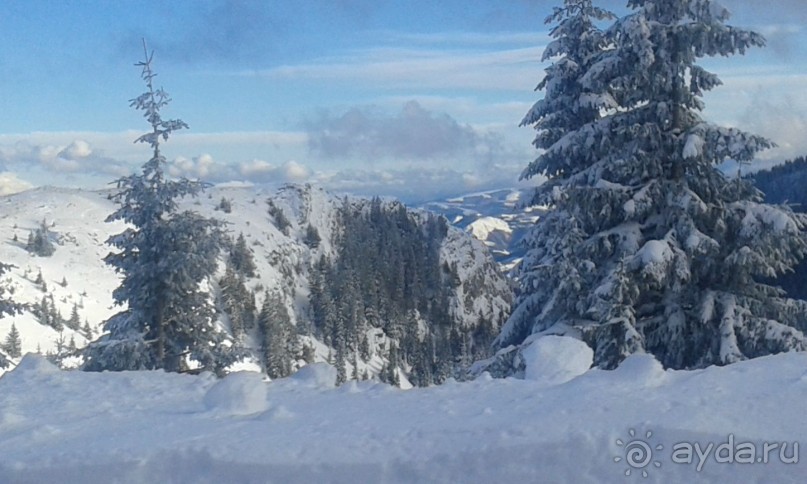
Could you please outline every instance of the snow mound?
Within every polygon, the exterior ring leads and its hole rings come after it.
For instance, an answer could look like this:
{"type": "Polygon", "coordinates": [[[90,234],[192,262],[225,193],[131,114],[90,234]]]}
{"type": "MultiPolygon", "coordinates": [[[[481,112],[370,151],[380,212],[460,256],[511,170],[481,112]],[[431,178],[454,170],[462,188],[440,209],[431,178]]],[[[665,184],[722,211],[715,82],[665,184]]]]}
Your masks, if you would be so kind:
{"type": "Polygon", "coordinates": [[[633,354],[625,359],[614,372],[628,382],[635,384],[647,386],[654,386],[660,384],[666,376],[666,372],[660,362],[654,356],[647,354],[633,354]]]}
{"type": "Polygon", "coordinates": [[[269,408],[267,397],[267,386],[260,373],[245,371],[239,371],[228,375],[213,385],[204,396],[204,403],[208,409],[217,413],[234,416],[241,415],[249,415],[264,412],[269,408]]]}
{"type": "Polygon", "coordinates": [[[43,355],[32,353],[27,353],[22,359],[16,367],[14,372],[18,375],[25,374],[54,374],[59,373],[62,371],[52,363],[43,355]]]}
{"type": "Polygon", "coordinates": [[[539,338],[521,351],[526,365],[525,372],[525,379],[543,382],[554,385],[567,382],[589,370],[593,363],[593,352],[590,347],[580,340],[571,337],[548,335],[539,338]]]}
{"type": "Polygon", "coordinates": [[[336,387],[337,372],[335,367],[326,363],[321,362],[306,365],[300,369],[290,377],[290,380],[313,388],[327,389],[336,387]]]}

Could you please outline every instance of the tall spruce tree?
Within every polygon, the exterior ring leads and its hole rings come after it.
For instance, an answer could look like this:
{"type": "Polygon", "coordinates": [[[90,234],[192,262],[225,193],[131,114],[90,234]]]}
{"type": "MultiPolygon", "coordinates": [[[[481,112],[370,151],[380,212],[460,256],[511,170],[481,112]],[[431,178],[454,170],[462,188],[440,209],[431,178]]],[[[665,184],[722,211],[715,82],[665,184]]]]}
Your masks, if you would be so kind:
{"type": "Polygon", "coordinates": [[[273,379],[287,377],[291,372],[292,355],[290,349],[292,342],[292,338],[296,338],[288,313],[279,293],[274,292],[266,292],[258,318],[258,324],[262,337],[262,344],[263,360],[266,372],[273,379]]]}
{"type": "Polygon", "coordinates": [[[235,271],[246,277],[255,277],[257,269],[254,260],[253,252],[248,247],[243,233],[240,233],[230,251],[229,258],[229,263],[235,271]]]}
{"type": "Polygon", "coordinates": [[[244,275],[238,272],[232,267],[232,263],[228,262],[225,269],[225,273],[219,282],[221,293],[221,303],[223,311],[229,316],[231,331],[234,337],[240,338],[255,327],[255,315],[256,309],[254,293],[247,288],[244,281],[244,275]]]}
{"type": "Polygon", "coordinates": [[[768,140],[735,129],[715,126],[701,119],[703,93],[721,84],[717,76],[696,63],[702,57],[731,55],[765,43],[761,35],[726,25],[730,13],[710,0],[629,0],[632,13],[616,21],[602,36],[593,26],[584,37],[570,28],[586,14],[595,18],[590,0],[569,0],[551,19],[560,21],[549,54],[558,57],[542,83],[547,95],[524,119],[538,130],[535,146],[546,149],[523,174],[528,177],[542,172],[551,178],[537,197],[553,205],[551,214],[538,222],[520,274],[521,291],[514,311],[495,343],[501,348],[520,343],[531,333],[559,333],[579,336],[594,348],[596,366],[613,368],[630,353],[645,351],[653,354],[668,368],[696,368],[806,347],[803,334],[793,327],[805,318],[805,308],[762,280],[789,271],[805,253],[804,218],[784,206],[763,205],[760,193],[744,180],[724,175],[716,166],[726,159],[749,162],[757,152],[773,145],[768,140]],[[589,118],[573,115],[577,105],[594,107],[589,118]],[[563,78],[575,80],[570,90],[554,89],[563,78]],[[573,37],[603,39],[595,43],[577,42],[573,37]]]}
{"type": "Polygon", "coordinates": [[[207,293],[201,289],[201,284],[212,276],[217,266],[217,257],[223,242],[221,223],[190,211],[178,212],[178,198],[197,195],[205,187],[203,183],[186,179],[169,180],[165,172],[166,160],[159,147],[174,131],[189,127],[182,120],[164,120],[160,112],[170,101],[168,94],[160,88],[154,88],[155,73],[152,69],[152,57],[144,43],[145,60],[136,64],[148,89],[129,104],[143,113],[152,130],[135,141],[151,146],[152,158],[143,165],[142,172],[120,178],[117,182],[118,191],[113,197],[120,207],[107,218],[107,222],[125,221],[130,227],[109,239],[108,243],[117,249],[106,257],[104,261],[123,276],[121,285],[113,291],[114,301],[128,308],[105,321],[105,335],[89,345],[84,352],[86,370],[118,370],[163,369],[169,371],[182,371],[187,357],[197,362],[205,369],[219,370],[233,361],[237,355],[225,341],[225,336],[216,326],[214,308],[207,293]]]}
{"type": "Polygon", "coordinates": [[[14,358],[18,358],[22,355],[22,351],[21,340],[20,334],[16,327],[16,326],[13,322],[11,328],[6,338],[2,349],[6,352],[9,357],[14,358]]]}

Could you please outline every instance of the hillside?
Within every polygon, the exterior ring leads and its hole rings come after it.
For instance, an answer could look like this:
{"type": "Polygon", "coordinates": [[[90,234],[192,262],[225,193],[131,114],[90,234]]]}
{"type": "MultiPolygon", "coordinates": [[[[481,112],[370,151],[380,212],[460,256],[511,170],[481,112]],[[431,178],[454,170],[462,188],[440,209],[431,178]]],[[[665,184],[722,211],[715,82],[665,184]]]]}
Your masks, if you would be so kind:
{"type": "MultiPolygon", "coordinates": [[[[419,362],[431,372],[441,365],[448,364],[442,379],[458,368],[463,350],[467,359],[488,350],[485,341],[471,337],[482,323],[490,326],[486,331],[495,333],[509,310],[510,287],[479,241],[444,223],[441,236],[428,246],[427,224],[438,225],[439,219],[422,211],[409,211],[398,202],[336,197],[314,187],[290,185],[270,194],[251,187],[215,187],[197,199],[183,200],[183,207],[224,220],[234,240],[242,234],[256,267],[255,276],[241,279],[254,314],[260,309],[267,293],[279,295],[279,304],[296,330],[290,342],[291,370],[310,362],[336,359],[336,349],[329,329],[317,323],[311,301],[311,276],[316,271],[360,271],[339,260],[351,239],[347,225],[373,225],[367,218],[375,206],[379,219],[397,232],[407,229],[410,237],[398,239],[392,250],[409,250],[407,258],[432,260],[433,264],[420,269],[434,275],[431,287],[424,283],[414,289],[415,273],[402,271],[402,280],[422,301],[428,292],[445,289],[439,301],[445,304],[444,320],[438,323],[430,312],[435,304],[404,308],[389,300],[384,320],[366,317],[373,304],[358,300],[350,325],[349,343],[343,348],[347,376],[383,377],[382,371],[405,387],[417,355],[403,352],[404,341],[444,341],[455,349],[438,355],[439,361],[419,362]],[[368,350],[357,356],[357,345],[366,341],[368,350]]],[[[42,188],[0,198],[0,228],[7,237],[0,246],[0,261],[16,266],[3,279],[15,299],[31,306],[22,315],[0,319],[0,338],[5,338],[14,323],[21,335],[22,351],[66,355],[100,333],[102,322],[119,310],[112,303],[111,292],[118,284],[118,276],[101,261],[110,249],[104,242],[123,225],[103,221],[115,209],[106,192],[42,188]],[[43,222],[56,250],[51,257],[39,257],[26,250],[26,240],[43,222]],[[81,325],[66,324],[75,308],[81,325]],[[42,282],[36,282],[41,271],[42,282]]],[[[222,283],[228,254],[222,253],[219,273],[208,289],[219,305],[221,330],[233,333],[233,306],[222,299],[222,283]]],[[[247,325],[241,334],[233,334],[236,343],[253,349],[253,357],[238,367],[258,369],[262,366],[259,328],[247,325]]],[[[377,277],[377,270],[395,262],[383,261],[364,271],[377,277]]],[[[67,356],[62,363],[73,367],[80,361],[67,356]]],[[[335,282],[324,288],[332,292],[342,287],[335,282]]]]}

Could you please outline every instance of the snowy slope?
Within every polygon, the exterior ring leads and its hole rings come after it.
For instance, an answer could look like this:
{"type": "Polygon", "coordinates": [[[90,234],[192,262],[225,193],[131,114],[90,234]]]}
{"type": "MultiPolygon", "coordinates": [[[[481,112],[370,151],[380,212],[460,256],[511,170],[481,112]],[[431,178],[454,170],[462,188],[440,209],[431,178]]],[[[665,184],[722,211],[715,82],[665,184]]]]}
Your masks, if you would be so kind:
{"type": "MultiPolygon", "coordinates": [[[[33,305],[50,296],[60,313],[67,319],[75,303],[82,322],[86,321],[97,337],[104,321],[121,309],[113,306],[111,292],[119,283],[119,277],[101,260],[111,249],[104,243],[110,235],[122,231],[121,223],[104,223],[105,218],[117,207],[108,198],[109,193],[44,187],[0,198],[0,229],[5,236],[0,246],[0,261],[17,266],[2,276],[15,301],[33,305]],[[29,232],[39,226],[44,219],[49,226],[56,250],[52,257],[37,257],[24,249],[29,232]],[[41,270],[46,288],[33,282],[41,270]],[[59,285],[65,279],[67,286],[59,285]]],[[[337,213],[343,199],[311,186],[288,185],[278,190],[265,191],[255,187],[224,186],[211,188],[198,198],[183,200],[181,206],[224,221],[233,237],[243,232],[249,248],[253,251],[258,277],[247,280],[248,287],[256,292],[260,308],[264,289],[279,289],[293,322],[310,318],[309,304],[308,267],[322,255],[334,256],[333,242],[339,229],[337,213]],[[285,214],[291,224],[285,234],[268,215],[268,199],[285,214]],[[307,246],[303,239],[309,224],[316,229],[322,241],[315,250],[307,246]],[[218,209],[221,199],[226,199],[233,209],[228,213],[218,209]]],[[[452,227],[440,248],[440,260],[457,263],[462,282],[471,280],[487,289],[485,294],[464,294],[464,284],[459,287],[451,305],[459,318],[476,324],[479,313],[501,322],[510,310],[510,287],[493,263],[483,244],[452,227]]],[[[23,353],[39,351],[45,353],[55,351],[60,342],[67,344],[72,338],[79,349],[86,344],[90,335],[67,328],[60,332],[42,324],[29,310],[22,315],[0,318],[0,343],[4,340],[14,323],[21,335],[23,353]]],[[[317,351],[316,359],[322,361],[328,357],[329,348],[312,341],[317,351]]],[[[369,200],[355,198],[351,203],[369,207],[369,200]]],[[[370,371],[375,373],[383,362],[379,359],[370,371]]],[[[223,329],[227,328],[226,314],[221,321],[223,329]]],[[[210,291],[218,290],[214,280],[210,291]]]]}
{"type": "MultiPolygon", "coordinates": [[[[564,383],[539,378],[546,368],[535,368],[538,380],[488,379],[404,391],[378,383],[352,382],[333,389],[335,370],[323,364],[310,366],[290,378],[267,383],[257,374],[235,373],[218,382],[209,375],[194,376],[149,372],[109,374],[58,371],[41,357],[30,356],[0,379],[0,482],[7,483],[185,483],[408,482],[473,483],[532,482],[618,483],[641,482],[803,482],[807,463],[781,464],[778,449],[768,453],[769,463],[762,462],[763,444],[787,443],[785,459],[794,456],[793,442],[807,443],[807,421],[803,417],[802,403],[807,397],[807,354],[782,354],[727,366],[689,372],[665,371],[649,356],[635,354],[614,371],[590,370],[564,383]],[[731,442],[735,459],[748,457],[738,451],[755,445],[754,464],[722,463],[715,457],[717,446],[731,442]],[[711,450],[702,463],[694,453],[691,463],[673,462],[673,446],[679,444],[711,450]],[[641,447],[644,441],[651,453],[645,468],[638,467],[642,455],[628,452],[641,447]]],[[[587,355],[570,345],[562,345],[558,365],[568,368],[587,355]]],[[[547,359],[533,358],[531,364],[550,364],[547,359]]],[[[725,444],[722,459],[730,454],[725,444]]]]}
{"type": "Polygon", "coordinates": [[[503,220],[495,217],[486,216],[480,218],[469,224],[466,230],[468,232],[478,239],[486,242],[486,245],[494,245],[495,242],[488,240],[498,232],[511,237],[513,231],[507,223],[503,220]]]}
{"type": "MultiPolygon", "coordinates": [[[[118,285],[118,276],[100,260],[110,251],[104,242],[110,234],[122,231],[123,225],[119,223],[102,223],[115,206],[106,198],[106,193],[52,188],[38,188],[21,193],[0,198],[0,230],[4,235],[0,248],[0,261],[17,266],[4,276],[4,283],[13,291],[12,298],[20,303],[35,304],[47,295],[52,295],[56,306],[64,317],[68,317],[74,303],[78,305],[82,322],[86,319],[95,330],[100,322],[116,312],[112,306],[111,290],[118,285]],[[27,252],[25,245],[29,232],[37,228],[43,220],[54,225],[50,230],[56,245],[56,252],[50,257],[38,257],[27,252]],[[34,282],[40,270],[46,285],[46,292],[34,282]],[[59,284],[64,280],[68,281],[65,288],[59,284]]],[[[33,314],[26,311],[23,315],[0,318],[0,339],[4,339],[14,322],[20,332],[23,353],[39,350],[46,352],[54,350],[60,335],[53,328],[39,324],[33,314]]],[[[73,336],[78,346],[84,346],[88,335],[65,328],[64,336],[67,341],[73,336]]]]}

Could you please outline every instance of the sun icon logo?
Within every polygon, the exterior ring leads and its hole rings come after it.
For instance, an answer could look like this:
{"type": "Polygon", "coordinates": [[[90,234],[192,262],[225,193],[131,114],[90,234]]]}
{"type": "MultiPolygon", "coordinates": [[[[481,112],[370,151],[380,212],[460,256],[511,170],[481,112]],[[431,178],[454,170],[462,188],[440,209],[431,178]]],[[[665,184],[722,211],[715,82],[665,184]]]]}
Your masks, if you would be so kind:
{"type": "Polygon", "coordinates": [[[648,469],[651,464],[656,468],[661,468],[661,462],[653,459],[653,451],[660,451],[664,448],[662,444],[657,444],[653,446],[648,442],[653,435],[652,431],[648,430],[645,435],[645,440],[636,438],[636,431],[630,428],[629,432],[630,440],[625,442],[621,439],[616,439],[616,444],[620,447],[624,449],[624,455],[617,456],[613,459],[615,463],[619,463],[624,460],[628,466],[624,474],[627,476],[631,476],[634,470],[641,471],[642,477],[647,478],[649,474],[648,469]]]}

